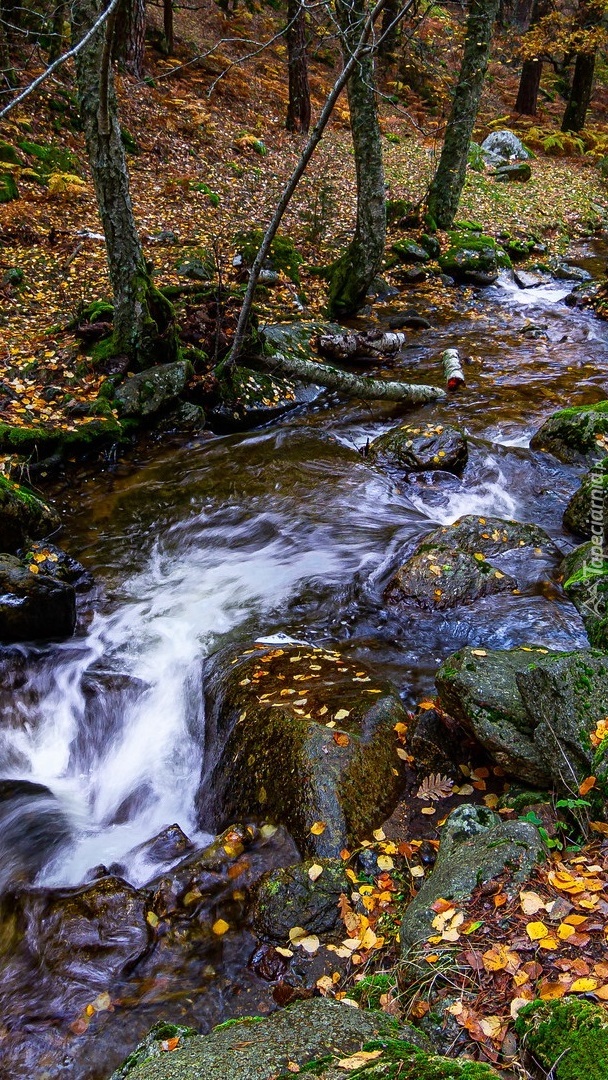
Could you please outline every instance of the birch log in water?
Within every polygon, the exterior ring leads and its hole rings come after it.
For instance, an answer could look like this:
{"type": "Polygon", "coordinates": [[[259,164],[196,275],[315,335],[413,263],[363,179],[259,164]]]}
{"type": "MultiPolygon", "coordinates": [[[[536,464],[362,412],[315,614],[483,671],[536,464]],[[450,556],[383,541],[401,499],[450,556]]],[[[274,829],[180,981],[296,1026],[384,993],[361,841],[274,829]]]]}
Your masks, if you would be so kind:
{"type": "Polygon", "coordinates": [[[356,358],[366,358],[384,355],[393,355],[399,351],[407,341],[407,335],[402,333],[388,332],[380,330],[372,330],[358,333],[320,335],[318,339],[318,349],[321,355],[333,360],[344,361],[356,358]]]}
{"type": "Polygon", "coordinates": [[[379,379],[351,374],[329,365],[277,353],[271,357],[259,357],[257,362],[273,373],[288,376],[300,382],[314,384],[341,391],[349,396],[366,400],[384,400],[414,404],[421,404],[445,397],[445,392],[442,388],[379,379]]]}
{"type": "Polygon", "coordinates": [[[442,355],[442,361],[448,390],[453,391],[465,384],[465,377],[458,351],[455,349],[446,349],[442,355]]]}

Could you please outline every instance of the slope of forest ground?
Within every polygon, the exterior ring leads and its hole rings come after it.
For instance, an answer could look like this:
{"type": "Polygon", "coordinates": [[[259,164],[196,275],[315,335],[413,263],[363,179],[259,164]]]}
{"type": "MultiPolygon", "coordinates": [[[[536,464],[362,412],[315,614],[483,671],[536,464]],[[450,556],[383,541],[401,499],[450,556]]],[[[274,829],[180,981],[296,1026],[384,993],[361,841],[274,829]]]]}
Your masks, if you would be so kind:
{"type": "MultiPolygon", "coordinates": [[[[279,27],[276,14],[239,9],[226,15],[213,4],[177,15],[175,56],[166,58],[148,44],[145,81],[119,76],[118,85],[136,215],[157,282],[162,286],[184,283],[175,268],[193,255],[204,253],[224,284],[238,284],[233,266],[239,232],[265,225],[305,140],[285,132],[286,50],[280,39],[261,52],[256,44],[270,39],[279,27]],[[257,50],[245,64],[238,58],[257,50]]],[[[20,198],[1,207],[0,232],[2,367],[1,422],[20,425],[42,424],[72,431],[91,420],[82,416],[82,406],[96,399],[103,379],[68,328],[87,304],[110,296],[104,249],[69,70],[64,70],[23,103],[0,128],[0,138],[26,151],[15,171],[20,198]],[[40,162],[27,153],[28,142],[52,149],[44,185],[32,167],[40,162]]],[[[525,184],[497,184],[487,169],[469,170],[459,218],[479,221],[487,231],[537,236],[558,252],[565,250],[572,235],[591,234],[603,225],[606,203],[605,181],[598,167],[608,144],[602,125],[608,93],[599,82],[587,131],[579,143],[558,133],[563,102],[553,88],[554,78],[545,64],[544,96],[539,116],[530,121],[510,114],[520,68],[504,37],[491,64],[475,137],[480,141],[496,127],[512,126],[537,153],[531,180],[525,184]]],[[[419,204],[436,165],[462,29],[462,19],[433,8],[416,31],[417,51],[406,51],[381,73],[381,111],[388,198],[419,204]]],[[[324,282],[306,267],[329,263],[348,242],[354,223],[356,188],[345,95],[285,217],[282,232],[294,241],[304,261],[301,276],[307,316],[323,312],[324,282]]],[[[334,40],[320,36],[310,54],[313,109],[318,109],[331,85],[337,57],[334,40]]],[[[259,299],[261,317],[279,321],[303,315],[297,290],[287,279],[259,299]]]]}

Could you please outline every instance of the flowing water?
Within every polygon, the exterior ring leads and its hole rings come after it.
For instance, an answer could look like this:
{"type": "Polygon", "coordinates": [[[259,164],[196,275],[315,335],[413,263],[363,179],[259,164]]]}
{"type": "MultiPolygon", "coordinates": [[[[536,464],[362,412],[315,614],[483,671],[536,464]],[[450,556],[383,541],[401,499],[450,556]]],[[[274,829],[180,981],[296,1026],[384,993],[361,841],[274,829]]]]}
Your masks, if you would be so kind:
{"type": "MultiPolygon", "coordinates": [[[[328,394],[264,429],[150,451],[147,460],[120,466],[66,494],[67,526],[62,544],[95,575],[95,592],[81,598],[80,630],[72,641],[43,647],[18,646],[0,650],[1,687],[0,776],[44,784],[55,794],[69,821],[70,837],[43,866],[14,823],[2,821],[0,884],[17,871],[44,886],[61,887],[89,880],[92,867],[119,865],[131,884],[142,885],[163,866],[134,849],[174,822],[199,846],[207,838],[198,829],[193,807],[203,758],[203,657],[227,642],[285,637],[317,644],[337,643],[393,680],[408,704],[431,692],[439,660],[466,643],[502,649],[530,641],[564,649],[587,644],[580,618],[555,584],[555,567],[536,560],[519,568],[522,595],[503,594],[457,610],[399,619],[384,608],[381,595],[388,577],[422,535],[469,512],[539,523],[568,551],[574,541],[562,532],[561,516],[581,472],[527,449],[530,436],[548,414],[564,404],[581,404],[608,397],[608,325],[562,304],[569,283],[522,291],[506,278],[489,290],[446,290],[440,297],[423,286],[373,310],[381,324],[403,306],[414,306],[431,320],[434,330],[414,335],[399,359],[377,372],[412,381],[441,382],[440,353],[455,345],[466,358],[467,388],[443,402],[410,412],[409,417],[459,425],[469,434],[469,463],[462,478],[436,473],[404,479],[370,466],[361,452],[366,443],[405,416],[400,406],[346,402],[328,394]]],[[[144,1011],[137,1027],[114,1014],[103,1054],[84,1051],[46,1061],[45,1070],[19,1072],[10,1023],[2,1033],[11,1047],[9,1075],[104,1077],[158,1014],[144,1011]]],[[[230,998],[249,981],[245,939],[214,959],[222,990],[185,1014],[204,1026],[244,1009],[230,998]]],[[[30,1019],[20,1034],[24,1048],[38,1039],[31,986],[19,985],[30,1019]]],[[[581,252],[599,277],[605,265],[601,250],[581,252]]],[[[9,968],[0,984],[16,994],[9,968]]],[[[57,812],[53,802],[41,814],[57,812]]]]}

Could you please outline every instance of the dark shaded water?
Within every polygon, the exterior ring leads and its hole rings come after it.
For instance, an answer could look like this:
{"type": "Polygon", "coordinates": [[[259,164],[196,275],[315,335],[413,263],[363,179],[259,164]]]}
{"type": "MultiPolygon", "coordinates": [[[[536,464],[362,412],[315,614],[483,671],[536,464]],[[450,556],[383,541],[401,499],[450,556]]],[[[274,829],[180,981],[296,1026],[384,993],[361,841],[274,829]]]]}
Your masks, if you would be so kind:
{"type": "MultiPolygon", "coordinates": [[[[156,452],[150,460],[89,482],[71,501],[65,546],[94,573],[100,589],[93,616],[84,611],[82,633],[62,646],[0,650],[5,670],[20,673],[1,690],[0,775],[46,783],[59,798],[71,822],[73,841],[39,873],[38,884],[57,886],[81,883],[96,864],[109,866],[173,821],[199,842],[193,807],[203,747],[201,658],[229,639],[248,641],[282,635],[316,644],[339,643],[396,681],[408,703],[432,691],[433,674],[441,658],[465,644],[504,648],[528,642],[563,648],[587,643],[579,616],[551,580],[556,568],[537,562],[527,565],[521,595],[504,594],[455,611],[399,620],[386,612],[381,597],[385,581],[414,543],[438,523],[448,523],[468,512],[540,523],[566,551],[574,544],[561,530],[561,515],[581,472],[528,450],[529,436],[555,408],[608,397],[608,325],[562,304],[568,283],[526,292],[507,282],[486,290],[409,291],[399,301],[374,308],[382,322],[404,306],[415,306],[436,328],[418,335],[385,373],[412,381],[441,383],[440,353],[452,345],[469,357],[466,391],[408,415],[462,426],[470,436],[470,459],[463,476],[392,477],[366,463],[360,448],[405,415],[400,407],[351,403],[328,396],[266,429],[156,452]],[[544,329],[540,340],[521,333],[529,323],[544,329]]],[[[202,1026],[248,1009],[246,999],[256,979],[245,969],[251,942],[245,931],[184,955],[180,977],[175,953],[149,970],[148,984],[122,992],[122,1003],[140,1002],[136,1020],[129,1009],[106,1013],[93,1052],[85,1037],[62,1043],[60,1002],[48,1023],[55,1033],[46,1059],[40,1056],[39,1000],[9,967],[0,978],[0,997],[10,995],[13,1021],[5,1022],[0,1057],[11,1063],[6,1076],[103,1077],[159,1015],[180,1013],[202,1026]]],[[[131,857],[126,877],[137,886],[159,871],[142,857],[131,857]]],[[[599,276],[605,264],[601,251],[582,253],[599,276]]],[[[100,991],[87,985],[82,977],[82,1006],[100,991]]],[[[2,851],[5,867],[23,857],[14,850],[2,851]]]]}

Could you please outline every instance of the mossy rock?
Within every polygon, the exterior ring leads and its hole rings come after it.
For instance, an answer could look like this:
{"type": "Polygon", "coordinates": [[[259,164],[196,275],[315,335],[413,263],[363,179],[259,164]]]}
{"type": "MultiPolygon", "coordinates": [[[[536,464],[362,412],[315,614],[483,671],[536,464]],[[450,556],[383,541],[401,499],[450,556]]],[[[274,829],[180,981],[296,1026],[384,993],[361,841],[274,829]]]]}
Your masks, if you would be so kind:
{"type": "Polygon", "coordinates": [[[124,427],[115,420],[95,419],[77,425],[72,432],[57,427],[21,426],[0,422],[0,450],[34,458],[40,460],[56,453],[63,454],[78,452],[86,452],[123,441],[126,433],[124,427]]]}
{"type": "Polygon", "coordinates": [[[563,515],[563,524],[572,532],[589,540],[593,533],[608,543],[608,456],[600,461],[582,478],[580,486],[571,498],[563,515]]]}
{"type": "Polygon", "coordinates": [[[534,742],[534,725],[522,701],[517,682],[517,674],[547,655],[547,651],[539,648],[519,648],[508,650],[486,651],[467,647],[448,657],[437,671],[436,683],[440,704],[445,711],[463,724],[489,753],[495,761],[510,773],[535,786],[546,787],[550,781],[550,773],[534,742]]]}
{"type": "Polygon", "coordinates": [[[26,140],[22,140],[17,144],[26,156],[33,157],[38,164],[38,171],[47,176],[57,173],[80,176],[82,171],[79,160],[71,151],[63,147],[51,144],[45,145],[26,140]]]}
{"type": "Polygon", "coordinates": [[[582,616],[591,645],[601,649],[608,649],[608,560],[604,558],[604,548],[602,543],[597,544],[588,542],[575,549],[563,560],[560,569],[562,575],[564,591],[582,616]]]}
{"type": "Polygon", "coordinates": [[[14,178],[9,172],[2,172],[0,169],[0,204],[7,203],[16,199],[19,197],[18,189],[14,178]]]}
{"type": "Polygon", "coordinates": [[[392,253],[396,255],[400,262],[407,264],[423,264],[429,262],[430,256],[426,249],[413,241],[404,240],[395,242],[391,247],[392,253]]]}
{"type": "Polygon", "coordinates": [[[608,1013],[604,1007],[573,997],[565,997],[558,1001],[535,1001],[523,1007],[518,1014],[515,1029],[523,1047],[548,1075],[558,1080],[608,1080],[608,1013]]]}
{"type": "Polygon", "coordinates": [[[468,447],[466,437],[457,429],[451,426],[424,422],[419,425],[404,424],[390,430],[373,441],[369,448],[368,459],[384,464],[397,466],[407,471],[441,470],[460,474],[468,461],[468,447]]]}
{"type": "Polygon", "coordinates": [[[520,162],[516,163],[502,165],[496,168],[494,175],[497,182],[526,182],[530,180],[532,176],[532,170],[530,166],[527,162],[520,162]]]}
{"type": "MultiPolygon", "coordinates": [[[[278,233],[272,242],[266,263],[268,268],[283,272],[295,285],[300,286],[299,270],[303,262],[303,258],[292,239],[288,236],[278,233]]],[[[243,259],[246,266],[251,266],[256,258],[264,237],[264,229],[254,229],[247,232],[240,232],[235,238],[236,246],[243,259]]]]}
{"type": "Polygon", "coordinates": [[[404,956],[408,957],[411,948],[427,941],[433,932],[432,923],[436,914],[432,907],[437,899],[442,898],[459,902],[470,898],[475,888],[495,879],[508,868],[510,872],[508,889],[514,893],[529,876],[534,865],[544,854],[541,838],[536,828],[528,822],[512,821],[506,822],[486,807],[465,804],[452,811],[441,830],[440,847],[435,867],[407,908],[401,927],[400,937],[404,956]]]}
{"type": "Polygon", "coordinates": [[[193,374],[193,369],[188,361],[177,361],[173,363],[155,366],[133,375],[117,387],[114,398],[115,403],[121,416],[143,419],[150,417],[171,406],[184,391],[193,374]]]}
{"type": "Polygon", "coordinates": [[[19,165],[23,164],[23,160],[14,146],[3,140],[0,140],[0,163],[5,163],[13,165],[19,165]]]}
{"type": "Polygon", "coordinates": [[[509,257],[503,249],[490,237],[480,234],[473,235],[469,232],[463,234],[450,232],[450,247],[438,260],[443,273],[464,284],[487,285],[496,280],[500,268],[508,268],[512,265],[509,257]]]}
{"type": "Polygon", "coordinates": [[[270,820],[285,826],[304,855],[334,857],[346,846],[376,827],[393,805],[397,782],[394,725],[407,717],[396,690],[359,662],[354,662],[335,651],[292,645],[277,648],[259,645],[248,648],[226,649],[208,661],[205,679],[207,688],[205,753],[212,766],[204,767],[198,799],[199,819],[205,828],[217,829],[231,820],[245,816],[270,820]]]}
{"type": "MultiPolygon", "coordinates": [[[[378,1067],[382,1061],[409,1060],[418,1049],[423,1063],[427,1056],[428,1042],[422,1034],[406,1024],[400,1025],[380,1011],[357,1009],[324,997],[299,1002],[268,1017],[247,1017],[220,1025],[207,1035],[183,1038],[172,1052],[156,1054],[143,1061],[140,1056],[141,1043],[132,1056],[139,1060],[131,1069],[114,1072],[113,1080],[185,1080],[267,1080],[271,1076],[285,1080],[294,1074],[287,1066],[294,1062],[303,1074],[324,1077],[345,1076],[344,1070],[333,1071],[332,1065],[367,1046],[378,1046],[382,1052],[369,1063],[378,1067]]],[[[450,1073],[396,1072],[393,1065],[393,1072],[374,1074],[420,1080],[488,1080],[496,1075],[492,1070],[470,1075],[457,1071],[450,1073]]],[[[364,1071],[365,1080],[373,1080],[374,1072],[364,1071]]]]}
{"type": "Polygon", "coordinates": [[[412,603],[427,610],[444,610],[517,588],[517,581],[509,575],[499,570],[483,558],[451,547],[446,544],[429,544],[424,541],[412,555],[396,572],[390,580],[384,594],[385,601],[391,606],[399,606],[412,603]]]}
{"type": "Polygon", "coordinates": [[[0,551],[14,553],[28,538],[35,539],[45,536],[56,529],[60,523],[59,514],[26,488],[18,485],[0,474],[0,551]]]}
{"type": "Polygon", "coordinates": [[[0,641],[6,643],[45,640],[60,640],[70,637],[74,632],[76,621],[75,594],[72,586],[39,572],[37,564],[28,565],[12,555],[0,555],[0,641]]]}
{"type": "Polygon", "coordinates": [[[530,445],[532,449],[549,452],[563,462],[576,464],[583,463],[591,464],[602,459],[606,452],[606,442],[605,438],[608,434],[608,400],[589,405],[573,407],[560,410],[552,415],[532,437],[530,445]]]}

